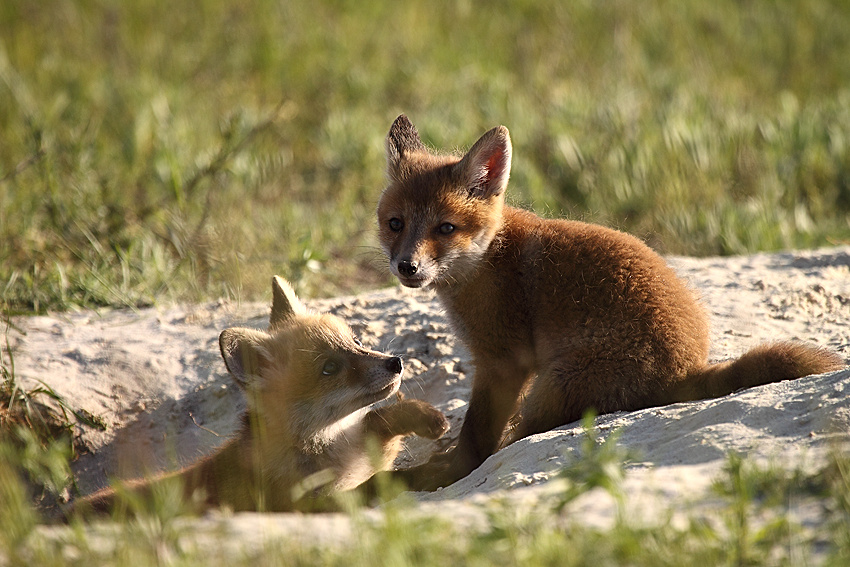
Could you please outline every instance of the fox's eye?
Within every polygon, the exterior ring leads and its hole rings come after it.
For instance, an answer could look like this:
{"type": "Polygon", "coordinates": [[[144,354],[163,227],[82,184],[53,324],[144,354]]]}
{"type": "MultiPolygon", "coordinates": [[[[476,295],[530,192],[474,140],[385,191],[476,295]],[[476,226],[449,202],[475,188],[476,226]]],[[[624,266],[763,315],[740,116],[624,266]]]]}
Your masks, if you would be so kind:
{"type": "Polygon", "coordinates": [[[330,376],[334,375],[338,373],[340,369],[340,364],[333,360],[327,360],[323,366],[322,370],[322,374],[326,376],[330,376]]]}
{"type": "Polygon", "coordinates": [[[353,342],[359,347],[363,347],[363,343],[362,342],[359,338],[355,337],[353,337],[353,342]]]}
{"type": "Polygon", "coordinates": [[[391,218],[389,221],[389,227],[393,232],[397,232],[401,231],[404,225],[403,220],[396,218],[391,218]]]}
{"type": "Polygon", "coordinates": [[[438,227],[438,231],[442,234],[446,235],[450,234],[455,231],[456,226],[450,223],[443,223],[438,227]]]}

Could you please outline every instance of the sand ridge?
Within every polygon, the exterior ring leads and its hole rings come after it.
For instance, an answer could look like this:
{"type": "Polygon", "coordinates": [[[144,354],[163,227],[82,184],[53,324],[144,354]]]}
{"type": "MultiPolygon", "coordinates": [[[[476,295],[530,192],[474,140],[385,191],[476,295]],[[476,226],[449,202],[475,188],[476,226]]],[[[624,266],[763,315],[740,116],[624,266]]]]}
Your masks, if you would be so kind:
{"type": "MultiPolygon", "coordinates": [[[[43,380],[71,403],[106,419],[107,431],[82,428],[82,438],[90,452],[73,463],[80,490],[86,494],[106,484],[110,476],[130,477],[154,470],[178,467],[214,449],[234,430],[243,403],[239,390],[231,383],[218,351],[218,333],[228,326],[266,327],[270,303],[217,302],[198,305],[168,306],[136,310],[85,311],[14,319],[20,331],[7,331],[14,351],[16,375],[28,385],[43,380]]],[[[738,451],[754,458],[815,467],[836,440],[845,440],[850,429],[850,369],[751,389],[717,399],[601,416],[596,421],[602,437],[619,428],[621,444],[637,455],[627,466],[625,485],[631,507],[644,511],[691,499],[705,492],[722,467],[729,451],[738,451]]],[[[850,363],[850,245],[819,250],[718,258],[668,258],[669,263],[700,293],[711,314],[711,360],[733,358],[761,341],[799,340],[834,349],[850,363]]],[[[302,297],[311,308],[330,311],[346,319],[367,346],[400,355],[405,359],[405,394],[432,402],[449,416],[452,430],[439,442],[411,440],[396,465],[406,467],[449,445],[458,434],[469,397],[473,369],[468,353],[454,336],[434,294],[394,287],[357,296],[314,301],[302,297]]],[[[531,501],[549,497],[556,486],[557,472],[578,453],[582,433],[578,423],[524,439],[496,453],[468,477],[434,494],[418,494],[421,510],[451,510],[497,497],[531,501]]],[[[574,503],[584,522],[606,524],[614,513],[613,501],[596,495],[574,503]]],[[[284,514],[268,520],[290,535],[320,518],[294,528],[284,514]]],[[[243,515],[228,520],[229,529],[240,531],[256,519],[243,515]]]]}

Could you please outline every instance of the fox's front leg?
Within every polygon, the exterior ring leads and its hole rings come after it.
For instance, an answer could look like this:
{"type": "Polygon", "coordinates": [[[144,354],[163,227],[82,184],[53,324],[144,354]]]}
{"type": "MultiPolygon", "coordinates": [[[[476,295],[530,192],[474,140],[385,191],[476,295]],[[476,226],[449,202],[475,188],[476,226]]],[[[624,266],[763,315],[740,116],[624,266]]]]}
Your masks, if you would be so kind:
{"type": "MultiPolygon", "coordinates": [[[[377,496],[382,494],[386,497],[386,472],[382,472],[390,466],[397,455],[401,445],[401,437],[413,434],[434,440],[440,437],[448,430],[449,424],[445,416],[432,405],[420,400],[406,400],[399,394],[399,402],[372,410],[365,416],[364,431],[367,436],[379,443],[383,461],[378,467],[376,474],[362,484],[357,489],[367,502],[371,502],[377,496]]],[[[397,478],[395,472],[391,475],[397,478]]]]}
{"type": "Polygon", "coordinates": [[[456,447],[448,453],[434,456],[428,463],[400,472],[401,476],[413,490],[431,490],[448,485],[466,476],[498,449],[508,422],[517,410],[519,394],[531,375],[530,371],[510,361],[477,364],[470,401],[456,447]]]}
{"type": "Polygon", "coordinates": [[[410,399],[402,399],[397,403],[381,407],[371,411],[365,416],[365,429],[367,433],[375,438],[383,445],[399,437],[413,434],[430,439],[436,439],[440,437],[448,430],[449,424],[445,416],[431,404],[420,400],[410,399]]]}

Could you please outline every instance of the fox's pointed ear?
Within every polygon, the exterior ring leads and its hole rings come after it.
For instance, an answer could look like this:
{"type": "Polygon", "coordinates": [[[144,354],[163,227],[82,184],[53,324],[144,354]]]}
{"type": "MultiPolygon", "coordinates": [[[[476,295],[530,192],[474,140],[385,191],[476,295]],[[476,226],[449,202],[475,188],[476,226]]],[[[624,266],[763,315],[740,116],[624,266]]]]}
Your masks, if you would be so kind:
{"type": "Polygon", "coordinates": [[[388,171],[392,177],[396,178],[403,160],[409,153],[427,151],[420,138],[419,134],[416,128],[403,113],[396,118],[391,127],[386,139],[386,147],[388,167],[388,171]]]}
{"type": "Polygon", "coordinates": [[[299,300],[290,284],[285,280],[278,276],[273,276],[272,283],[273,298],[270,319],[269,328],[272,329],[279,326],[295,316],[302,315],[307,311],[303,303],[299,300]]]}
{"type": "Polygon", "coordinates": [[[238,385],[244,389],[256,380],[260,373],[261,366],[269,360],[269,354],[260,344],[260,340],[268,335],[258,330],[242,328],[230,328],[221,332],[219,339],[219,345],[226,367],[238,385]]]}
{"type": "Polygon", "coordinates": [[[511,164],[512,146],[508,130],[505,126],[498,126],[485,133],[472,147],[462,159],[454,166],[466,185],[471,196],[484,199],[500,195],[504,192],[508,182],[511,164]]]}

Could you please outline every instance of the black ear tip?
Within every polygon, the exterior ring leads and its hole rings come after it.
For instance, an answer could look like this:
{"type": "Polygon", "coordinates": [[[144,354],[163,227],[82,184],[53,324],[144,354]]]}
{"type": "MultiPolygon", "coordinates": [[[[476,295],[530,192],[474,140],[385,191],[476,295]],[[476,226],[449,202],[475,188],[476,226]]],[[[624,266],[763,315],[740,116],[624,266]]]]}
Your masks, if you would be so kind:
{"type": "Polygon", "coordinates": [[[410,152],[421,151],[425,149],[422,143],[417,130],[404,114],[400,114],[393,123],[388,134],[387,141],[388,156],[391,162],[396,161],[403,157],[410,152]]]}
{"type": "Polygon", "coordinates": [[[418,133],[415,127],[405,114],[400,114],[393,123],[390,130],[392,136],[407,136],[414,135],[418,136],[418,133]]]}
{"type": "Polygon", "coordinates": [[[229,329],[224,329],[219,335],[219,346],[221,351],[223,355],[226,355],[232,353],[234,341],[232,339],[232,334],[229,329]]]}

